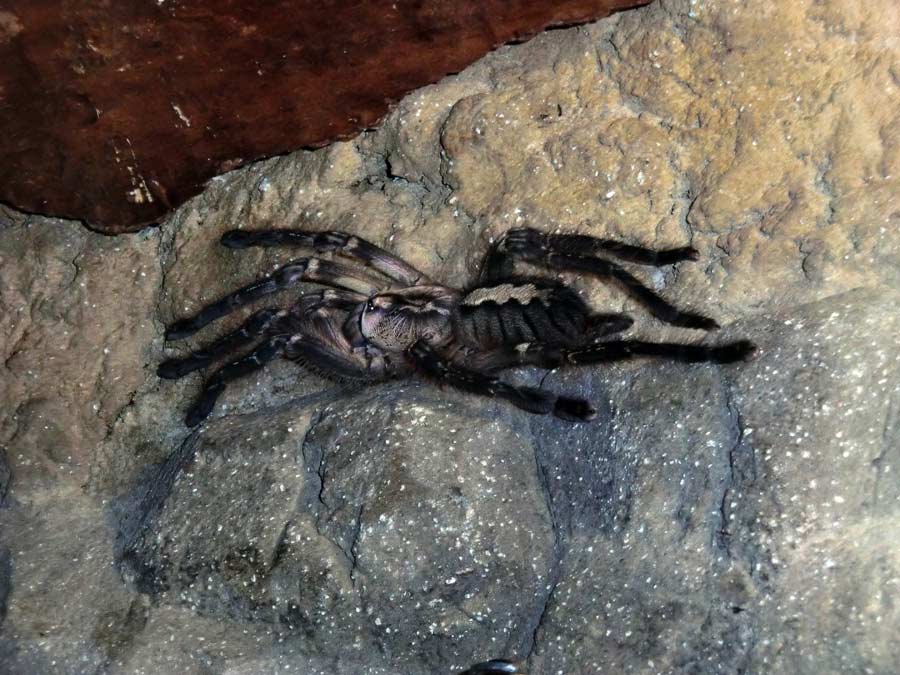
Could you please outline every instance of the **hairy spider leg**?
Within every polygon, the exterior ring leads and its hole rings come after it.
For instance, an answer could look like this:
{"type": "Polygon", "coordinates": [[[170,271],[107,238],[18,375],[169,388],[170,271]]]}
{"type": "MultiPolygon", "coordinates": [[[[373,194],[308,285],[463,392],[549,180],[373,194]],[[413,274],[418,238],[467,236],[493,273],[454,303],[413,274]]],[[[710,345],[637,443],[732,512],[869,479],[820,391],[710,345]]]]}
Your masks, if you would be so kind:
{"type": "Polygon", "coordinates": [[[531,228],[512,230],[501,240],[489,256],[487,263],[489,269],[500,269],[511,264],[503,261],[503,255],[560,270],[587,272],[601,278],[611,279],[619,283],[631,295],[647,307],[652,314],[661,320],[673,325],[708,330],[719,328],[713,319],[699,314],[678,309],[645,286],[635,277],[620,266],[608,260],[557,251],[552,240],[531,228]]]}
{"type": "Polygon", "coordinates": [[[744,340],[710,346],[698,344],[658,343],[636,340],[612,340],[576,347],[568,347],[537,343],[515,347],[504,347],[467,356],[467,363],[485,373],[494,373],[510,368],[526,365],[530,365],[548,369],[613,362],[643,357],[658,357],[683,362],[710,362],[726,364],[748,359],[753,355],[756,349],[751,342],[744,340]]]}
{"type": "Polygon", "coordinates": [[[225,233],[221,239],[221,244],[229,248],[292,246],[298,246],[312,249],[318,252],[334,252],[352,259],[368,268],[375,270],[403,286],[430,285],[434,283],[428,276],[396,256],[360,237],[342,231],[309,232],[287,229],[254,231],[232,230],[225,233]]]}
{"type": "MultiPolygon", "coordinates": [[[[192,352],[186,357],[168,360],[160,364],[157,373],[159,377],[166,379],[178,379],[192,372],[208,367],[213,361],[250,343],[267,333],[275,320],[286,316],[288,311],[275,308],[266,308],[253,313],[240,327],[198,350],[192,352]]],[[[351,291],[332,289],[308,292],[298,297],[291,309],[292,312],[302,313],[311,309],[317,304],[325,303],[349,310],[358,303],[365,301],[366,296],[351,291]]]]}
{"type": "Polygon", "coordinates": [[[599,313],[588,316],[588,325],[586,331],[586,335],[588,339],[595,339],[604,337],[627,330],[633,325],[634,321],[630,316],[620,313],[599,313]]]}
{"type": "Polygon", "coordinates": [[[185,421],[186,426],[194,427],[204,420],[211,412],[217,400],[229,382],[260,369],[280,354],[286,341],[282,335],[267,340],[257,347],[253,351],[237,360],[227,364],[216,370],[204,384],[198,399],[188,412],[185,421]]]}
{"type": "Polygon", "coordinates": [[[481,285],[512,278],[514,270],[514,258],[501,249],[503,238],[491,246],[483,259],[478,281],[481,285]]]}
{"type": "Polygon", "coordinates": [[[323,307],[314,312],[305,314],[292,332],[285,349],[285,357],[294,360],[326,377],[372,382],[382,381],[388,377],[407,374],[412,368],[404,367],[403,361],[394,362],[380,349],[372,345],[354,347],[342,328],[346,317],[333,312],[327,307],[323,307]]]}
{"type": "Polygon", "coordinates": [[[254,341],[267,331],[272,321],[279,312],[277,308],[266,308],[253,313],[240,327],[198,350],[192,352],[186,357],[167,360],[160,364],[157,370],[158,377],[166,379],[179,379],[194,371],[202,369],[208,366],[215,360],[233,351],[254,341]]]}
{"type": "Polygon", "coordinates": [[[552,393],[538,388],[511,385],[489,374],[466,368],[449,361],[435,352],[426,342],[419,340],[410,350],[410,355],[425,373],[456,388],[479,395],[503,399],[525,411],[536,414],[551,414],[569,421],[587,421],[593,418],[596,413],[587,400],[564,397],[559,397],[552,393]]]}
{"type": "Polygon", "coordinates": [[[291,288],[303,282],[315,282],[359,292],[370,295],[378,291],[382,286],[361,271],[339,263],[315,258],[299,258],[283,266],[270,275],[261,278],[225,296],[219,300],[204,307],[193,317],[174,322],[166,329],[166,340],[178,340],[189,336],[213,321],[265,296],[291,288]]]}
{"type": "Polygon", "coordinates": [[[267,329],[270,336],[248,354],[218,369],[206,381],[198,399],[187,415],[186,424],[190,427],[195,426],[209,415],[227,383],[261,368],[280,354],[293,360],[303,361],[302,354],[298,353],[298,347],[310,345],[318,351],[307,361],[318,371],[327,374],[373,380],[382,379],[387,369],[386,361],[363,351],[353,349],[340,328],[346,317],[346,312],[366,297],[352,292],[330,289],[302,295],[288,312],[280,311],[273,316],[267,329]]]}
{"type": "Polygon", "coordinates": [[[505,252],[505,243],[511,236],[527,241],[531,248],[547,248],[562,253],[579,256],[601,253],[606,253],[623,260],[633,263],[660,267],[684,261],[699,260],[699,252],[692,247],[680,247],[668,249],[653,249],[626,244],[619,241],[578,234],[547,234],[531,228],[518,228],[508,231],[489,251],[482,266],[481,281],[491,281],[511,276],[513,269],[513,261],[505,252]]]}
{"type": "MultiPolygon", "coordinates": [[[[530,233],[535,233],[546,241],[546,247],[555,251],[572,255],[584,256],[589,254],[606,253],[622,260],[638,264],[660,267],[684,261],[695,261],[699,259],[699,252],[692,247],[680,247],[668,249],[653,249],[627,244],[614,240],[579,234],[545,234],[531,228],[520,228],[530,233]]],[[[519,232],[519,230],[513,230],[509,232],[519,232]]]]}
{"type": "Polygon", "coordinates": [[[618,340],[598,343],[579,348],[561,350],[564,361],[573,365],[584,365],[637,358],[647,356],[664,358],[687,363],[708,362],[727,364],[745,360],[751,357],[756,351],[755,345],[749,341],[743,340],[711,346],[699,344],[657,343],[638,340],[618,340]]]}
{"type": "Polygon", "coordinates": [[[297,335],[292,338],[286,348],[285,355],[288,359],[294,360],[326,377],[331,377],[340,380],[354,380],[374,383],[385,380],[389,373],[394,376],[396,371],[389,369],[385,355],[379,352],[367,354],[363,352],[356,353],[352,350],[305,335],[297,335]]]}

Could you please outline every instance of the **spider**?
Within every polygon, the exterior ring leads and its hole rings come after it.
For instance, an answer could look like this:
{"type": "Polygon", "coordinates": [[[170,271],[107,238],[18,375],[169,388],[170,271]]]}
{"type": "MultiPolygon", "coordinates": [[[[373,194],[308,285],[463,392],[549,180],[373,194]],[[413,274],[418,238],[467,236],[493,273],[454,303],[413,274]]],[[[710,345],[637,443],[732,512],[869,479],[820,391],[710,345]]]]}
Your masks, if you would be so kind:
{"type": "Polygon", "coordinates": [[[184,423],[192,428],[208,416],[228,383],[259,369],[280,355],[334,379],[373,382],[419,374],[470,393],[502,399],[532,414],[550,414],[571,422],[589,421],[596,413],[588,401],[555,394],[543,389],[509,384],[496,376],[502,370],[527,365],[549,369],[597,364],[649,356],[692,362],[730,363],[750,357],[756,348],[746,339],[714,346],[613,338],[634,323],[627,314],[594,312],[573,289],[552,277],[515,275],[514,262],[521,261],[553,270],[586,273],[618,284],[659,319],[675,326],[707,330],[719,327],[713,319],[674,307],[605,255],[641,265],[663,266],[699,258],[696,250],[689,247],[655,250],[579,234],[548,234],[529,227],[507,231],[487,252],[478,281],[464,290],[439,284],[409,264],[360,237],[339,231],[311,232],[287,229],[225,232],[220,243],[229,248],[297,246],[350,259],[354,265],[316,257],[299,258],[202,308],[195,316],[177,321],[166,330],[167,341],[186,338],[210,323],[265,296],[311,281],[331,287],[301,294],[288,308],[268,307],[254,312],[238,329],[183,358],[167,360],[157,368],[160,378],[175,379],[204,368],[242,347],[255,344],[250,351],[218,368],[208,378],[184,423]]]}

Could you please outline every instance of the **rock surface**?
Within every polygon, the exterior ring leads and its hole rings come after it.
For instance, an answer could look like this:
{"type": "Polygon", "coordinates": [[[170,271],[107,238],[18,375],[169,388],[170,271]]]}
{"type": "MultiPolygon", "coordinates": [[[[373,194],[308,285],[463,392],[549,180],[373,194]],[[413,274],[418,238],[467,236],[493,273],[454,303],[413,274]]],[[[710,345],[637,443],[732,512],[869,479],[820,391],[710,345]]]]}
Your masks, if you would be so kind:
{"type": "MultiPolygon", "coordinates": [[[[897,672],[900,510],[900,278],[900,106],[900,59],[894,3],[815,3],[664,3],[496,51],[459,75],[407,97],[380,128],[347,142],[262,162],[220,177],[158,229],[108,240],[68,223],[1,212],[3,384],[0,438],[10,478],[0,518],[0,661],[15,673],[447,673],[490,657],[525,658],[529,673],[746,673],[897,672]],[[662,247],[692,243],[702,260],[640,275],[667,297],[729,324],[709,341],[748,337],[762,348],[755,361],[725,367],[648,362],[549,374],[525,369],[508,377],[592,398],[600,414],[579,427],[527,415],[498,403],[413,382],[349,391],[284,362],[231,387],[202,431],[189,435],[180,423],[199,381],[159,382],[154,364],[234,325],[234,318],[164,352],[161,327],[288,258],[290,252],[230,251],[215,245],[219,233],[239,225],[343,229],[361,233],[450,284],[469,281],[490,238],[523,222],[662,247]]],[[[574,282],[592,304],[636,316],[633,334],[658,339],[700,340],[698,334],[661,325],[615,290],[581,278],[574,282]]]]}

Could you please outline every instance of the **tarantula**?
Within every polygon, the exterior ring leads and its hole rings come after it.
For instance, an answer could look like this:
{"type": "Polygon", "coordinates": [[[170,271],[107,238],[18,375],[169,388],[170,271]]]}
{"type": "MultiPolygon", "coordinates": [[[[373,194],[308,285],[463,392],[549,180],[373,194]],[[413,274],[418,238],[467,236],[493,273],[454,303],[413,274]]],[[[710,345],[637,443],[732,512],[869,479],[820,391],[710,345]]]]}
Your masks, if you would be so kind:
{"type": "Polygon", "coordinates": [[[202,308],[195,316],[175,322],[166,330],[166,340],[184,339],[216,319],[263,297],[310,281],[332,287],[303,294],[288,308],[267,307],[254,312],[238,329],[183,358],[167,360],[157,369],[161,378],[176,379],[203,368],[239,348],[256,343],[250,352],[218,368],[206,381],[185,422],[191,428],[207,417],[228,382],[257,370],[279,355],[301,363],[328,377],[368,382],[411,376],[416,373],[474,394],[496,397],[534,414],[550,414],[567,421],[589,421],[596,413],[587,400],[556,395],[541,388],[510,385],[497,377],[497,372],[525,364],[550,369],[653,356],[691,362],[731,363],[751,356],[755,346],[745,340],[716,345],[672,343],[610,338],[632,326],[632,318],[622,313],[594,313],[572,288],[553,278],[514,275],[514,262],[518,260],[559,271],[575,271],[617,282],[657,318],[672,325],[707,330],[718,327],[713,319],[677,308],[646,287],[621,266],[597,254],[606,254],[632,263],[661,266],[699,258],[696,250],[689,247],[654,250],[579,234],[547,234],[531,228],[510,229],[487,252],[478,282],[464,290],[439,284],[404,261],[360,237],[340,231],[308,232],[286,229],[225,232],[220,243],[229,248],[297,246],[348,257],[355,265],[314,257],[300,258],[202,308]]]}

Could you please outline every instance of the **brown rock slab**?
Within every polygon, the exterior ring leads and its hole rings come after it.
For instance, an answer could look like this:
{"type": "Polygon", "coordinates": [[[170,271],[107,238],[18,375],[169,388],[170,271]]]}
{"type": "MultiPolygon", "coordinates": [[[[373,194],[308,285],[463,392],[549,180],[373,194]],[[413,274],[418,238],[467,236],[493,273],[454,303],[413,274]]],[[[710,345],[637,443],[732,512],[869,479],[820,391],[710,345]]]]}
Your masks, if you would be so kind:
{"type": "Polygon", "coordinates": [[[421,2],[368,3],[346,2],[311,3],[209,0],[185,3],[176,0],[42,3],[14,0],[0,8],[0,148],[0,200],[25,211],[85,220],[106,234],[129,231],[156,220],[198,192],[208,178],[252,160],[344,138],[374,124],[404,93],[458,71],[498,44],[531,36],[545,27],[602,18],[615,10],[643,4],[648,0],[601,0],[421,2]]]}

